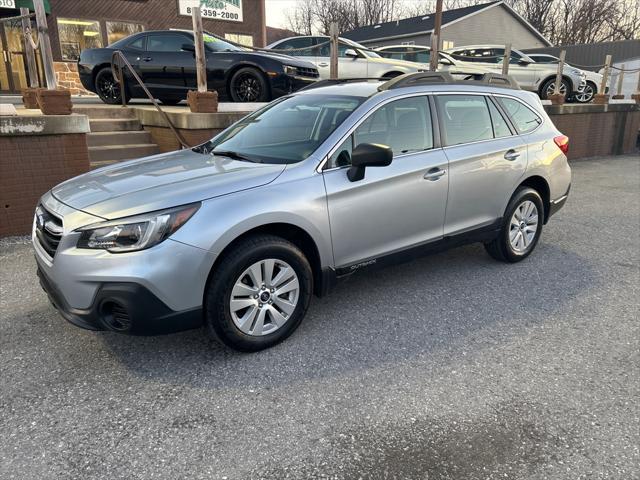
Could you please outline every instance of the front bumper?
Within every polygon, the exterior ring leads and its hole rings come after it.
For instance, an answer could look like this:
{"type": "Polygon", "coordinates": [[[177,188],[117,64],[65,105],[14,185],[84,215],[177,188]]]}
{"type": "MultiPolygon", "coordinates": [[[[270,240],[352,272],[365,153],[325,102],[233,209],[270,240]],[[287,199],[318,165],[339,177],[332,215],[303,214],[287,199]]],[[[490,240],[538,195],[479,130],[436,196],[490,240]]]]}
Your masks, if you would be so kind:
{"type": "Polygon", "coordinates": [[[271,89],[273,97],[274,98],[280,97],[299,90],[320,80],[316,78],[290,75],[282,73],[274,77],[270,77],[271,83],[271,89]]]}
{"type": "Polygon", "coordinates": [[[136,283],[122,283],[112,282],[99,285],[96,295],[91,305],[84,309],[73,308],[67,302],[64,296],[52,280],[44,273],[42,269],[38,268],[37,273],[41,286],[48,296],[52,304],[65,319],[78,327],[90,330],[108,330],[136,335],[148,335],[170,333],[200,327],[203,323],[203,313],[201,308],[196,308],[185,311],[175,312],[168,307],[156,296],[146,288],[136,283]]]}

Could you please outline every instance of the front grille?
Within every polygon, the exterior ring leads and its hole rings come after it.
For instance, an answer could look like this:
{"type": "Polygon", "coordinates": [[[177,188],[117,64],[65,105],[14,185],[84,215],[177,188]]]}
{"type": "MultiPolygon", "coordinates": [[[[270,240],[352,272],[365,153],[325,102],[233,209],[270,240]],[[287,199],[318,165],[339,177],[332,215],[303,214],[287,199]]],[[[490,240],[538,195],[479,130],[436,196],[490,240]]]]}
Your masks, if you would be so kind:
{"type": "Polygon", "coordinates": [[[318,70],[316,68],[304,67],[298,67],[300,66],[296,67],[297,71],[297,75],[300,76],[314,78],[318,78],[319,76],[318,70]]]}
{"type": "Polygon", "coordinates": [[[35,231],[36,237],[40,245],[47,254],[52,258],[54,257],[62,237],[63,229],[62,220],[49,212],[41,205],[37,206],[35,216],[35,231]]]}

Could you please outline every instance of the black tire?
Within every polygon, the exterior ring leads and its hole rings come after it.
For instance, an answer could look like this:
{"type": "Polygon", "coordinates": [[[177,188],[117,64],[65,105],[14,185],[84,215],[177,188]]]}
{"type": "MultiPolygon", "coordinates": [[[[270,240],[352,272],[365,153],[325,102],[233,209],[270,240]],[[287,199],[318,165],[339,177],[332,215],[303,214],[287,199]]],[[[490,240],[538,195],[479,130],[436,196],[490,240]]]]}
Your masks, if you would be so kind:
{"type": "Polygon", "coordinates": [[[162,98],[158,98],[158,99],[163,105],[172,106],[178,105],[183,99],[181,98],[161,97],[162,98]]]}
{"type": "Polygon", "coordinates": [[[273,346],[290,336],[300,324],[307,311],[313,289],[313,279],[312,270],[308,261],[300,249],[290,242],[280,237],[269,235],[256,235],[243,240],[224,256],[213,272],[205,293],[204,305],[207,328],[212,336],[231,348],[246,352],[258,351],[273,346]],[[232,319],[230,304],[233,287],[244,271],[256,263],[265,259],[273,259],[282,260],[292,267],[298,277],[299,293],[296,307],[283,325],[271,333],[260,336],[250,335],[241,331],[232,319]]]}
{"type": "Polygon", "coordinates": [[[229,82],[229,89],[231,97],[234,102],[266,102],[270,100],[269,86],[262,72],[252,67],[243,67],[236,71],[232,76],[229,82]]]}
{"type": "MultiPolygon", "coordinates": [[[[103,67],[96,75],[94,83],[95,90],[99,97],[104,103],[111,104],[120,104],[122,103],[119,83],[115,79],[112,72],[111,67],[103,67]]],[[[126,104],[131,99],[125,87],[125,98],[126,104]]]]}
{"type": "Polygon", "coordinates": [[[575,102],[580,103],[588,103],[592,101],[596,94],[598,90],[597,85],[593,82],[587,81],[585,88],[582,93],[574,94],[574,98],[575,102]]]}
{"type": "MultiPolygon", "coordinates": [[[[548,99],[549,91],[551,86],[555,84],[555,78],[549,78],[541,86],[539,94],[540,98],[544,100],[548,99]]],[[[567,79],[563,78],[561,82],[565,90],[565,99],[569,98],[572,93],[572,89],[570,84],[567,79]]]]}
{"type": "Polygon", "coordinates": [[[503,218],[503,223],[498,237],[491,242],[485,244],[485,248],[489,254],[495,259],[504,262],[513,263],[521,261],[528,257],[536,247],[541,234],[544,221],[544,208],[542,198],[536,190],[526,187],[520,187],[513,195],[505,211],[503,218]],[[512,225],[511,220],[517,208],[527,201],[532,201],[537,210],[537,229],[532,240],[524,250],[519,251],[515,250],[510,241],[510,235],[512,231],[512,225]]]}

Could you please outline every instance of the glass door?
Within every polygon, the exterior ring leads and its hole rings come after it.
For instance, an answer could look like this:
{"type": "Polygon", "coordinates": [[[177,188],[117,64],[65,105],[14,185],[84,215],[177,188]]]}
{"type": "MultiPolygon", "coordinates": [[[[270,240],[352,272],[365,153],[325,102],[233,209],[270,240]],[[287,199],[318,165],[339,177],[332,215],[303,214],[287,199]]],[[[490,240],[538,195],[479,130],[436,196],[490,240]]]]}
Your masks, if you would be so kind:
{"type": "MultiPolygon", "coordinates": [[[[19,93],[23,89],[29,87],[29,80],[26,65],[26,60],[24,50],[24,40],[21,22],[18,20],[7,22],[0,22],[0,43],[2,47],[2,64],[0,67],[0,91],[5,92],[19,93]]],[[[36,57],[40,56],[36,53],[36,57]]]]}
{"type": "Polygon", "coordinates": [[[13,81],[11,72],[11,68],[5,35],[4,32],[3,23],[0,22],[0,48],[2,56],[0,59],[0,93],[8,93],[13,91],[13,81]]]}

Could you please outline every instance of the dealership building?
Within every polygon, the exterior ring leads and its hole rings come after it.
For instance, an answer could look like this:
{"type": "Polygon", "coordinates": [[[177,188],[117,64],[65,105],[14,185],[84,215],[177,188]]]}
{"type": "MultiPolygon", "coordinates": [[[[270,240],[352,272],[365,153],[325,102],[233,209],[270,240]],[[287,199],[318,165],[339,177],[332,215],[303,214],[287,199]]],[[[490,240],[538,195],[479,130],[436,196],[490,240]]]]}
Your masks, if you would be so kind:
{"type": "MultiPolygon", "coordinates": [[[[83,93],[77,75],[76,62],[83,49],[107,46],[123,37],[139,31],[176,28],[192,29],[191,9],[200,5],[204,29],[225,38],[245,45],[264,46],[266,42],[265,0],[44,0],[51,41],[52,51],[59,86],[71,89],[73,93],[83,93]]],[[[20,20],[1,21],[5,18],[17,16],[21,7],[33,9],[33,0],[0,0],[0,45],[3,54],[0,60],[0,93],[16,93],[28,86],[29,82],[24,52],[24,42],[20,20]]],[[[41,59],[37,57],[40,84],[44,85],[41,59]]]]}

